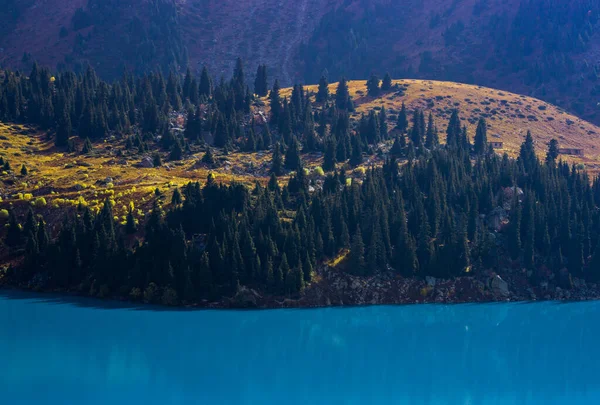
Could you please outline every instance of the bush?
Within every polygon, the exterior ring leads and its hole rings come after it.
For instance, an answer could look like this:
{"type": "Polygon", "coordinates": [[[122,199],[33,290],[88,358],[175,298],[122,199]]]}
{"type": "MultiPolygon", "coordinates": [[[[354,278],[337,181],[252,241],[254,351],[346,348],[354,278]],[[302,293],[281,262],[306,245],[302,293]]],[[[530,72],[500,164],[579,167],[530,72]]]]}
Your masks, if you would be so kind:
{"type": "Polygon", "coordinates": [[[44,197],[37,197],[33,203],[33,205],[38,208],[39,208],[43,207],[47,205],[47,203],[44,197]]]}
{"type": "Polygon", "coordinates": [[[161,301],[163,305],[172,306],[176,306],[178,303],[178,297],[177,293],[173,288],[169,287],[164,290],[161,301]]]}
{"type": "Polygon", "coordinates": [[[314,171],[317,176],[322,177],[325,175],[324,170],[322,169],[323,168],[319,166],[315,168],[314,171]]]}
{"type": "Polygon", "coordinates": [[[1,209],[3,210],[0,210],[0,219],[7,219],[9,218],[9,214],[8,210],[5,209],[1,209]]]}
{"type": "Polygon", "coordinates": [[[158,287],[155,283],[151,282],[149,284],[144,291],[144,301],[148,303],[157,303],[160,296],[160,292],[158,287]]]}

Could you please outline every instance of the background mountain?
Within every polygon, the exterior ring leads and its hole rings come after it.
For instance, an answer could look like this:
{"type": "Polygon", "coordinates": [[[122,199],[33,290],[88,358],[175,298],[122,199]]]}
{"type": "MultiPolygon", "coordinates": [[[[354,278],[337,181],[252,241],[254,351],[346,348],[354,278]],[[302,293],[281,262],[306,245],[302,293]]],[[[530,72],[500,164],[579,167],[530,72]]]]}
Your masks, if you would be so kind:
{"type": "Polygon", "coordinates": [[[251,74],[260,62],[268,65],[271,79],[277,76],[284,85],[297,82],[316,83],[323,73],[333,82],[343,75],[352,79],[364,79],[374,72],[382,76],[388,70],[392,76],[456,81],[493,87],[537,97],[565,108],[589,120],[600,123],[600,82],[600,35],[598,28],[600,3],[592,0],[409,0],[401,2],[386,0],[285,1],[277,0],[75,0],[67,2],[55,0],[0,0],[0,65],[28,69],[33,60],[58,68],[81,69],[88,62],[105,78],[118,77],[126,67],[136,72],[176,66],[183,70],[187,64],[197,70],[205,64],[213,75],[228,75],[237,56],[244,58],[251,74]]]}

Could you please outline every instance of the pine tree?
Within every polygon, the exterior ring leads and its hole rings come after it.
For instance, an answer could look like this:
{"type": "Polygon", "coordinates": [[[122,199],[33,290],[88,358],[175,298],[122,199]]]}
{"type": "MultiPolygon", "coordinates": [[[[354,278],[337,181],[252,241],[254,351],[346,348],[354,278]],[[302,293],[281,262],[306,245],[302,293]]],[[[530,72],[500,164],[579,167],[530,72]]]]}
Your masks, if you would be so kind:
{"type": "Polygon", "coordinates": [[[56,134],[55,145],[58,147],[64,147],[68,145],[69,140],[72,135],[72,126],[70,117],[66,110],[63,110],[62,114],[59,115],[57,124],[56,129],[56,134]]]}
{"type": "Polygon", "coordinates": [[[336,156],[335,145],[334,140],[330,139],[326,142],[326,147],[324,156],[324,160],[322,168],[326,171],[331,171],[335,169],[336,161],[336,156]]]}
{"type": "Polygon", "coordinates": [[[93,146],[89,138],[85,138],[82,149],[81,153],[84,154],[92,153],[90,152],[93,150],[93,146]]]}
{"type": "Polygon", "coordinates": [[[380,88],[380,80],[377,76],[373,74],[367,82],[367,92],[369,96],[373,97],[377,97],[379,94],[381,89],[380,88]]]}
{"type": "Polygon", "coordinates": [[[202,162],[203,163],[211,166],[215,164],[215,160],[213,155],[212,150],[210,147],[207,147],[206,151],[201,160],[202,162]]]}
{"type": "Polygon", "coordinates": [[[458,110],[454,110],[450,118],[446,133],[447,137],[446,143],[448,147],[460,147],[461,125],[458,110]]]}
{"type": "Polygon", "coordinates": [[[172,196],[171,203],[174,206],[178,206],[182,204],[182,197],[180,192],[178,188],[175,188],[175,189],[172,196]]]}
{"type": "Polygon", "coordinates": [[[518,161],[522,164],[528,174],[537,166],[538,162],[537,157],[535,153],[535,149],[534,145],[533,138],[530,131],[528,131],[525,140],[521,146],[518,161]]]}
{"type": "Polygon", "coordinates": [[[169,160],[172,161],[178,161],[182,159],[183,151],[179,143],[180,142],[174,142],[169,155],[169,160]]]}
{"type": "Polygon", "coordinates": [[[548,145],[548,149],[546,157],[546,164],[551,167],[555,167],[556,163],[556,159],[558,158],[559,154],[559,149],[558,142],[556,139],[552,139],[549,143],[548,145]]]}
{"type": "Polygon", "coordinates": [[[5,240],[6,245],[12,248],[18,246],[21,242],[22,234],[21,229],[16,216],[12,209],[9,214],[9,218],[8,223],[5,240]]]}
{"type": "Polygon", "coordinates": [[[437,129],[435,126],[432,113],[430,112],[428,120],[427,131],[426,129],[425,147],[429,149],[435,149],[439,144],[439,139],[437,129]]]}
{"type": "Polygon", "coordinates": [[[262,97],[267,96],[268,92],[267,68],[266,65],[258,65],[254,86],[254,91],[258,96],[262,97]]]}
{"type": "Polygon", "coordinates": [[[335,99],[337,108],[343,110],[349,109],[350,105],[349,104],[350,96],[347,82],[345,78],[342,78],[339,82],[337,87],[335,99]]]}
{"type": "Polygon", "coordinates": [[[392,81],[391,77],[389,73],[386,73],[382,82],[381,89],[382,91],[387,92],[391,90],[392,90],[392,81]]]}
{"type": "Polygon", "coordinates": [[[26,166],[24,165],[26,164],[22,164],[20,172],[22,176],[27,176],[28,172],[28,170],[26,166]]]}
{"type": "Polygon", "coordinates": [[[280,118],[281,109],[280,86],[278,80],[276,79],[272,89],[269,96],[271,113],[271,122],[278,123],[280,118]]]}
{"type": "Polygon", "coordinates": [[[200,96],[209,97],[211,97],[210,96],[212,92],[212,83],[209,75],[206,66],[203,66],[198,87],[198,91],[200,96]]]}
{"type": "Polygon", "coordinates": [[[363,159],[362,154],[362,144],[359,136],[353,136],[352,139],[352,150],[350,160],[349,162],[351,166],[355,167],[361,164],[362,164],[363,159]]]}
{"type": "Polygon", "coordinates": [[[401,110],[398,115],[397,126],[398,130],[403,134],[407,132],[408,126],[408,120],[406,108],[405,104],[403,101],[401,110]]]}
{"type": "Polygon", "coordinates": [[[316,97],[316,102],[319,103],[324,103],[328,101],[329,97],[329,87],[328,89],[329,84],[325,76],[321,76],[319,83],[318,90],[316,97]]]}
{"type": "Polygon", "coordinates": [[[388,130],[387,117],[387,113],[384,105],[382,108],[379,114],[379,119],[378,119],[380,127],[380,138],[384,140],[388,140],[388,130]]]}
{"type": "Polygon", "coordinates": [[[365,252],[365,248],[360,229],[358,229],[352,239],[350,254],[350,259],[349,259],[351,271],[356,274],[363,275],[367,272],[364,254],[365,252]]]}
{"type": "Polygon", "coordinates": [[[134,216],[133,215],[133,210],[129,209],[126,219],[126,233],[130,235],[131,235],[137,232],[137,227],[134,216]]]}
{"type": "Polygon", "coordinates": [[[271,171],[275,176],[279,176],[283,175],[283,166],[284,168],[283,158],[281,154],[280,145],[278,144],[273,147],[272,163],[271,166],[271,171]]]}
{"type": "Polygon", "coordinates": [[[483,155],[488,152],[487,130],[487,126],[486,122],[484,118],[480,118],[478,123],[474,140],[474,150],[475,154],[479,155],[483,155]]]}

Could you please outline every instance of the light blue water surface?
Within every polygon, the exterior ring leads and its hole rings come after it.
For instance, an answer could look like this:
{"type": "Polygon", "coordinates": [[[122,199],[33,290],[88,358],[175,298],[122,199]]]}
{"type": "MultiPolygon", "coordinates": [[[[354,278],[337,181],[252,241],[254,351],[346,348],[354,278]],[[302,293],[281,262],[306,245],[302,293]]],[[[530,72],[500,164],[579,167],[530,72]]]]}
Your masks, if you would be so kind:
{"type": "Polygon", "coordinates": [[[374,307],[303,310],[245,311],[172,311],[121,307],[92,300],[66,300],[55,297],[0,292],[0,404],[113,405],[125,404],[201,405],[251,404],[255,405],[418,404],[600,404],[600,303],[560,303],[374,307]]]}

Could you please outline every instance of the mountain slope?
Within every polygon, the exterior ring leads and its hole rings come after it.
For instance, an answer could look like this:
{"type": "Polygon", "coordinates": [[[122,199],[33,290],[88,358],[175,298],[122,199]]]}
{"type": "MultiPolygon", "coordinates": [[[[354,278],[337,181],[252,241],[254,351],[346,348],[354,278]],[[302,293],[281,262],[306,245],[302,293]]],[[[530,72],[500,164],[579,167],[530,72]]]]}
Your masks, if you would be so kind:
{"type": "MultiPolygon", "coordinates": [[[[137,206],[148,209],[154,191],[157,187],[168,194],[175,185],[183,185],[190,181],[203,180],[212,172],[218,181],[227,182],[234,180],[250,185],[257,181],[267,183],[272,158],[268,152],[249,153],[233,152],[226,154],[216,152],[216,159],[222,163],[214,168],[198,163],[204,153],[198,149],[186,154],[182,160],[155,168],[146,168],[138,166],[143,155],[131,155],[124,148],[125,140],[114,140],[96,145],[93,153],[86,156],[75,153],[65,153],[54,146],[53,141],[42,132],[16,125],[0,122],[0,156],[10,161],[14,171],[26,164],[29,170],[27,182],[14,176],[0,176],[4,187],[0,194],[0,206],[18,202],[29,194],[31,198],[44,197],[50,207],[60,208],[78,203],[80,197],[91,206],[100,208],[104,199],[110,194],[116,201],[115,212],[119,217],[126,215],[129,202],[135,200],[137,206]]],[[[404,101],[409,112],[416,108],[423,109],[426,115],[431,111],[443,142],[445,129],[452,109],[459,108],[463,125],[467,126],[472,141],[478,119],[483,116],[487,120],[489,141],[502,142],[504,147],[497,152],[515,157],[528,129],[532,132],[539,157],[544,158],[549,140],[555,137],[563,148],[582,148],[585,154],[583,158],[566,155],[560,157],[574,163],[583,163],[590,172],[600,171],[600,128],[567,113],[559,108],[536,99],[483,87],[447,82],[412,80],[396,80],[399,89],[376,98],[366,96],[365,81],[349,81],[349,89],[357,110],[352,116],[352,125],[355,126],[362,113],[385,106],[388,114],[388,125],[391,130],[395,125],[397,113],[404,101]]],[[[303,155],[307,166],[312,169],[324,162],[321,154],[303,155]]],[[[268,100],[263,100],[252,106],[254,115],[268,114],[268,100]]],[[[375,154],[365,161],[364,166],[381,164],[384,158],[375,154]]],[[[292,89],[281,90],[281,97],[290,97],[292,89]]],[[[307,92],[316,92],[317,86],[306,86],[307,92]]],[[[330,84],[330,93],[335,93],[337,84],[330,84]]],[[[168,152],[161,152],[164,161],[168,161],[168,152]]]]}
{"type": "Polygon", "coordinates": [[[278,77],[282,83],[290,85],[294,82],[317,82],[322,73],[328,73],[332,81],[343,75],[349,78],[364,78],[373,73],[383,74],[388,70],[394,77],[411,77],[472,83],[535,96],[561,106],[589,120],[599,122],[600,34],[597,29],[600,4],[586,0],[563,2],[552,0],[512,0],[500,2],[489,0],[409,0],[400,3],[388,0],[339,0],[327,2],[304,0],[293,2],[247,0],[242,2],[229,0],[134,0],[114,1],[80,0],[65,2],[54,0],[31,0],[15,5],[14,0],[3,0],[5,27],[1,32],[0,64],[27,69],[33,58],[49,65],[81,68],[81,63],[89,62],[105,77],[116,77],[127,67],[140,72],[168,66],[183,67],[189,62],[195,70],[206,64],[213,74],[218,76],[229,72],[236,57],[241,56],[250,64],[247,74],[252,75],[259,62],[269,65],[271,78],[278,77]],[[32,55],[22,62],[24,51],[32,55]]]}

